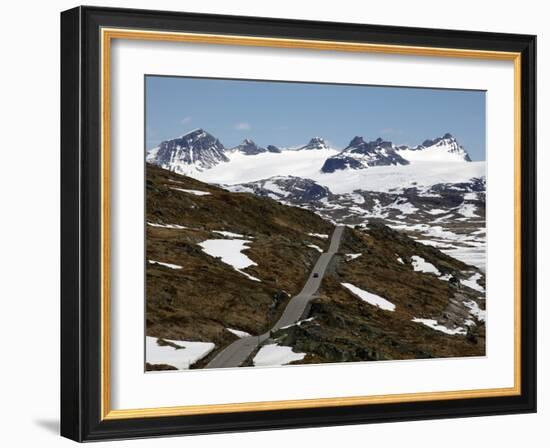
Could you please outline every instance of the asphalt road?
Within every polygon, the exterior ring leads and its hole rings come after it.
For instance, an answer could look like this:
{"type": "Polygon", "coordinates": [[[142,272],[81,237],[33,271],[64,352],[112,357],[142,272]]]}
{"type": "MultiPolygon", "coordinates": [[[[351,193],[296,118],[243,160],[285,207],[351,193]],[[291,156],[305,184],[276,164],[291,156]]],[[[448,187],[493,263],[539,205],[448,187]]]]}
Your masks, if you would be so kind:
{"type": "Polygon", "coordinates": [[[246,360],[259,344],[269,338],[270,332],[295,323],[302,319],[309,303],[314,297],[320,286],[328,265],[334,254],[338,251],[344,228],[344,226],[337,226],[332,234],[330,245],[328,251],[321,254],[301,291],[295,296],[291,298],[279,320],[275,324],[270,331],[258,336],[251,336],[238,339],[223,350],[207,364],[205,368],[217,368],[238,367],[246,360]],[[319,274],[315,278],[314,274],[319,274]]]}

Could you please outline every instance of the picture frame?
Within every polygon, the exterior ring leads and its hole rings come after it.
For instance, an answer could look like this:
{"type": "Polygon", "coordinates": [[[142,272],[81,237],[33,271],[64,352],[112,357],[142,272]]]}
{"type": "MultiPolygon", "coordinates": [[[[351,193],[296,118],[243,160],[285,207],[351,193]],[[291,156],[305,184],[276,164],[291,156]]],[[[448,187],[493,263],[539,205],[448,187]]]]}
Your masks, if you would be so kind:
{"type": "MultiPolygon", "coordinates": [[[[61,385],[61,435],[77,441],[83,441],[322,426],[536,412],[536,36],[525,35],[262,18],[91,7],[78,7],[61,13],[61,385]],[[507,61],[513,64],[514,81],[508,94],[513,96],[514,112],[514,178],[508,180],[514,191],[513,214],[513,289],[508,291],[513,304],[513,386],[505,387],[387,394],[237,402],[205,404],[115,409],[110,405],[113,388],[111,373],[111,319],[113,308],[110,291],[117,279],[110,270],[111,247],[118,235],[111,234],[113,207],[110,194],[115,173],[111,161],[113,136],[111,103],[112,43],[118,40],[179,43],[224,47],[229,45],[261,51],[270,48],[354,55],[372,54],[474,61],[507,61]]],[[[506,197],[495,202],[512,204],[511,198],[506,197]]]]}

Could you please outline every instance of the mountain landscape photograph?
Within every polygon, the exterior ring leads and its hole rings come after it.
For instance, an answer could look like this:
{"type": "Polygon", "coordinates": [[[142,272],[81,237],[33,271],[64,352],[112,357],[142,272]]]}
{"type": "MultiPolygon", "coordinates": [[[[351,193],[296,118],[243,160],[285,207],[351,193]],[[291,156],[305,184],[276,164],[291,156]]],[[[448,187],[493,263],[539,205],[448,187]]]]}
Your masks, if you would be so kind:
{"type": "Polygon", "coordinates": [[[145,371],[281,366],[349,362],[396,361],[437,358],[479,357],[486,355],[486,190],[485,91],[158,76],[145,77],[145,268],[145,371]]]}

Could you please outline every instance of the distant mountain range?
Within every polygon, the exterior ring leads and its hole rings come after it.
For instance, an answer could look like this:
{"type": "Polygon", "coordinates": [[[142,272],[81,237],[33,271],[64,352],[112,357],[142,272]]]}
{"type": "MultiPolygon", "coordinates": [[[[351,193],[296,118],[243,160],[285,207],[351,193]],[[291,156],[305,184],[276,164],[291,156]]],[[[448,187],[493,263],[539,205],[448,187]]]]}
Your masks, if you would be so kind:
{"type": "Polygon", "coordinates": [[[342,151],[332,148],[322,137],[313,137],[306,145],[290,148],[280,148],[274,145],[260,146],[248,138],[234,148],[227,148],[215,137],[203,129],[196,129],[180,137],[162,142],[158,147],[151,149],[147,152],[147,162],[181,174],[191,174],[195,172],[202,172],[220,164],[229,162],[232,155],[237,154],[252,156],[268,153],[282,153],[288,151],[330,151],[334,153],[320,163],[320,172],[327,173],[349,169],[355,170],[378,166],[407,165],[411,163],[428,161],[447,162],[467,162],[471,161],[467,152],[451,134],[424,141],[421,145],[411,147],[404,145],[397,146],[391,142],[380,138],[368,142],[356,135],[342,151]]]}

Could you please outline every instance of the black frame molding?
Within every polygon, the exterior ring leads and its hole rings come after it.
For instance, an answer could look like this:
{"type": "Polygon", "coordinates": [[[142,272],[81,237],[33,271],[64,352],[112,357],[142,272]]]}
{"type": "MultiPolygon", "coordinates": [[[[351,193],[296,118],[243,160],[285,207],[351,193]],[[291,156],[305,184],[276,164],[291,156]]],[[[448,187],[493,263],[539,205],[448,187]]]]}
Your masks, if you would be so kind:
{"type": "Polygon", "coordinates": [[[536,61],[536,36],[524,35],[324,22],[91,7],[78,7],[61,13],[61,375],[61,435],[79,441],[290,428],[536,412],[536,61]],[[521,53],[521,363],[521,395],[512,396],[366,405],[144,418],[101,420],[101,414],[101,179],[101,86],[100,31],[102,27],[246,36],[464,49],[521,53]]]}

